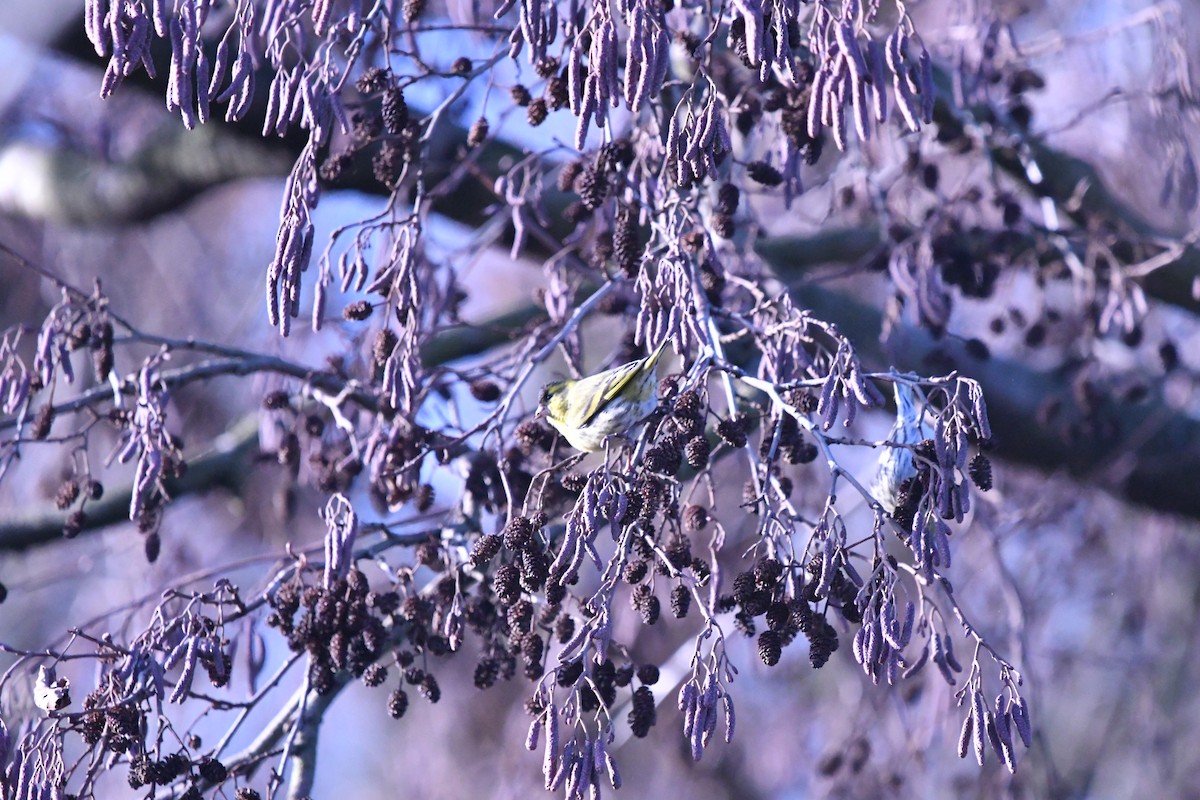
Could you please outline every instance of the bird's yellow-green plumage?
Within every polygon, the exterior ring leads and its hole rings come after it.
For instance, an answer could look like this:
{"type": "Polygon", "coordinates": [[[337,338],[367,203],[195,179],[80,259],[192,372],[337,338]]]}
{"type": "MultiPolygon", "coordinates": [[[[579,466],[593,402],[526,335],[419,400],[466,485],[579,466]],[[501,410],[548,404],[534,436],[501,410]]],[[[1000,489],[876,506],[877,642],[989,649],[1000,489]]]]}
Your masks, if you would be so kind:
{"type": "Polygon", "coordinates": [[[623,434],[651,413],[657,406],[657,381],[656,364],[666,345],[665,340],[649,356],[585,378],[552,382],[543,387],[538,412],[565,437],[573,447],[586,452],[594,452],[603,449],[606,437],[623,434]]]}

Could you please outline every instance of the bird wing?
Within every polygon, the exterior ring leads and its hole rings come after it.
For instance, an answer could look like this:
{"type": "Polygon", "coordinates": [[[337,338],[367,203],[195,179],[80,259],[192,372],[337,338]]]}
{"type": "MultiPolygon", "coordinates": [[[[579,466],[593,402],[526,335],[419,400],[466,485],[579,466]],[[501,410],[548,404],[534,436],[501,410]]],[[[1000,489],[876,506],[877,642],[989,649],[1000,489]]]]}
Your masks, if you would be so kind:
{"type": "Polygon", "coordinates": [[[577,389],[593,381],[598,384],[602,382],[608,384],[603,392],[592,392],[592,400],[584,410],[576,426],[582,427],[587,425],[634,380],[654,370],[657,361],[667,343],[665,339],[648,358],[632,361],[608,371],[578,382],[577,389]]]}

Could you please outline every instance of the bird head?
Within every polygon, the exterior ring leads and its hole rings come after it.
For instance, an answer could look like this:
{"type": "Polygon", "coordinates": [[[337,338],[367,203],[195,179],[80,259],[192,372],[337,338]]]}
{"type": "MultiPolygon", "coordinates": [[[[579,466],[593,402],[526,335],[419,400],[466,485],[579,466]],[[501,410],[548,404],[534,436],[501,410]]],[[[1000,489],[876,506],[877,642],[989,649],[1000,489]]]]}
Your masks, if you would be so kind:
{"type": "Polygon", "coordinates": [[[541,390],[537,412],[538,417],[548,417],[553,420],[560,420],[566,418],[567,405],[566,396],[570,381],[561,380],[548,383],[541,390]]]}

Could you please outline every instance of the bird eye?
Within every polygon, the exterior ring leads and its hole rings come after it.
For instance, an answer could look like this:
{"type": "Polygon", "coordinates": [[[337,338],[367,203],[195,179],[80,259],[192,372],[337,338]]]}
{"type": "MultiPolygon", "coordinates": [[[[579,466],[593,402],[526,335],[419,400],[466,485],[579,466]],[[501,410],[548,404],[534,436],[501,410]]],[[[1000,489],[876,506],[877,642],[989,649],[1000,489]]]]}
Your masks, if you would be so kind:
{"type": "Polygon", "coordinates": [[[539,401],[539,404],[544,405],[548,404],[551,397],[551,387],[548,385],[542,389],[539,401]]]}

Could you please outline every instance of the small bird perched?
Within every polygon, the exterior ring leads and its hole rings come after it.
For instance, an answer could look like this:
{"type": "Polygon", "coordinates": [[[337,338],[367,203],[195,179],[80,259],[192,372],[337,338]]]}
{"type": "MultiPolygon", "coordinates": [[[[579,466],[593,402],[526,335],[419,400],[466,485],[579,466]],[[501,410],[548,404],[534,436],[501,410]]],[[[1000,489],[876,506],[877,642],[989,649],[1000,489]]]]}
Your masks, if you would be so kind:
{"type": "MultiPolygon", "coordinates": [[[[908,447],[885,446],[884,451],[879,457],[877,474],[871,489],[872,494],[888,513],[895,513],[901,484],[916,475],[912,450],[908,447]]],[[[932,430],[924,420],[924,403],[918,389],[911,385],[897,381],[894,385],[894,393],[897,407],[896,419],[887,440],[897,445],[915,445],[932,436],[932,430]]]]}
{"type": "Polygon", "coordinates": [[[657,408],[657,381],[656,364],[668,341],[664,341],[647,357],[577,380],[564,380],[548,383],[542,388],[537,416],[544,416],[576,449],[586,452],[595,452],[603,449],[606,437],[623,434],[657,408]]]}

